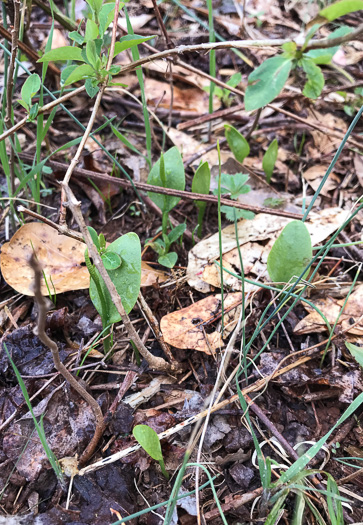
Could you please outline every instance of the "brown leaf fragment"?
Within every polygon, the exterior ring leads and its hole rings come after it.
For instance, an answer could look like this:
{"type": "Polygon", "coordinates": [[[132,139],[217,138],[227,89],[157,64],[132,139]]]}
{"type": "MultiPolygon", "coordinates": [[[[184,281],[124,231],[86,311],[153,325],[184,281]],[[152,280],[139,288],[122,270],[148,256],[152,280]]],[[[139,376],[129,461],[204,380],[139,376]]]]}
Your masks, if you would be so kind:
{"type": "MultiPolygon", "coordinates": [[[[34,295],[32,288],[34,278],[33,271],[28,264],[29,257],[35,252],[44,272],[51,292],[61,293],[66,291],[83,289],[89,287],[89,275],[84,260],[85,245],[81,242],[64,235],[60,235],[51,227],[42,223],[33,222],[25,224],[17,231],[9,242],[4,244],[1,251],[1,271],[6,282],[18,292],[27,295],[34,295]]],[[[42,293],[48,296],[48,291],[45,283],[42,278],[42,293]]]]}
{"type": "MultiPolygon", "coordinates": [[[[350,296],[347,302],[343,312],[340,316],[338,322],[342,330],[348,329],[347,333],[353,335],[363,335],[363,318],[360,323],[349,329],[350,326],[357,322],[362,315],[363,293],[363,285],[359,285],[350,296]]],[[[303,303],[305,309],[310,313],[296,325],[293,332],[299,335],[314,332],[322,332],[327,330],[326,324],[318,312],[307,304],[303,303]]],[[[314,303],[325,316],[331,326],[333,326],[346,299],[338,299],[330,297],[315,299],[314,303]]]]}
{"type": "MultiPolygon", "coordinates": [[[[210,354],[224,345],[220,331],[215,331],[208,333],[208,323],[216,319],[221,313],[221,294],[210,296],[187,307],[164,316],[161,320],[160,326],[163,333],[164,339],[167,343],[178,348],[185,349],[192,349],[204,352],[210,354]]],[[[233,293],[225,296],[224,301],[224,305],[225,309],[233,308],[232,310],[225,314],[225,323],[226,331],[230,333],[231,325],[235,325],[236,321],[236,312],[241,301],[241,293],[233,293]]]]}

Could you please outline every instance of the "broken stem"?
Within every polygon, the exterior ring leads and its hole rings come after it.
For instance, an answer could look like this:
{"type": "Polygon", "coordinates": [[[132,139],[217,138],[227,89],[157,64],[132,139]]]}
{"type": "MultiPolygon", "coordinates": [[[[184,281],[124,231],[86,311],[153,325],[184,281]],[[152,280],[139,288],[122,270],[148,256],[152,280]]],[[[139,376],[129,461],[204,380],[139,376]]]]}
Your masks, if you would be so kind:
{"type": "Polygon", "coordinates": [[[93,437],[80,458],[80,464],[84,464],[83,458],[87,456],[87,460],[93,452],[103,433],[104,427],[104,420],[101,408],[97,402],[81,385],[77,380],[69,371],[60,360],[57,343],[48,336],[45,331],[46,311],[46,302],[41,292],[41,276],[42,274],[40,265],[34,253],[29,262],[29,263],[34,272],[34,293],[35,301],[38,307],[38,315],[37,326],[34,330],[35,335],[37,335],[41,342],[51,350],[55,368],[64,378],[91,407],[96,421],[96,429],[93,437]]]}

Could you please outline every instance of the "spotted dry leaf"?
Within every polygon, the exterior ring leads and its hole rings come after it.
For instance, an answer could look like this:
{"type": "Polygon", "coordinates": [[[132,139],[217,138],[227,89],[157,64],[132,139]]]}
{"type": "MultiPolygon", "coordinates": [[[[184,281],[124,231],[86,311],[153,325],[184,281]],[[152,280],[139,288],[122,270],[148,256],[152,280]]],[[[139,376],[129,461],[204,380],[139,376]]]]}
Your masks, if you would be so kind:
{"type": "MultiPolygon", "coordinates": [[[[177,348],[186,349],[192,349],[211,354],[224,345],[220,331],[215,330],[211,333],[209,327],[210,323],[220,318],[221,312],[221,295],[210,296],[180,310],[171,313],[163,317],[160,324],[164,339],[167,343],[177,348]]],[[[240,310],[241,298],[241,293],[233,293],[225,296],[224,303],[224,308],[229,311],[224,315],[225,332],[224,336],[229,335],[231,331],[236,324],[240,310]]]]}
{"type": "MultiPolygon", "coordinates": [[[[35,252],[45,274],[51,292],[61,293],[69,291],[89,288],[90,278],[84,261],[85,244],[64,235],[60,235],[51,227],[42,223],[34,222],[23,225],[14,235],[10,241],[2,246],[0,261],[1,265],[1,271],[5,281],[18,292],[30,296],[34,295],[32,288],[34,277],[33,271],[28,263],[30,257],[35,252]]],[[[154,269],[146,263],[142,261],[142,271],[141,286],[150,286],[157,282],[161,283],[169,277],[165,272],[154,269]]],[[[42,277],[42,295],[48,295],[48,290],[42,277]]]]}
{"type": "MultiPolygon", "coordinates": [[[[89,275],[84,260],[85,245],[81,242],[66,236],[58,234],[52,227],[42,223],[33,222],[25,224],[17,231],[9,242],[4,244],[1,251],[1,271],[6,282],[18,292],[27,295],[34,295],[33,290],[34,272],[27,263],[34,252],[41,265],[45,275],[51,292],[61,293],[66,291],[83,289],[89,287],[89,275]]],[[[43,278],[41,290],[44,296],[49,294],[43,278]]]]}

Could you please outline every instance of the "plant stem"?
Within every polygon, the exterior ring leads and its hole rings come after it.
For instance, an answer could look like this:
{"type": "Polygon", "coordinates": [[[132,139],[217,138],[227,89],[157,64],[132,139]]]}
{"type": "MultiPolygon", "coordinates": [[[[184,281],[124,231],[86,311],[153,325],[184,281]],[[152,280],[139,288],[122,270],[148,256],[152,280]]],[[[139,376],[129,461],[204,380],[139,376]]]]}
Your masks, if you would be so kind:
{"type": "Polygon", "coordinates": [[[163,212],[162,217],[162,230],[163,234],[167,236],[168,224],[168,212],[163,212]]]}
{"type": "Polygon", "coordinates": [[[197,233],[198,231],[198,237],[201,238],[202,236],[202,232],[203,220],[205,212],[206,207],[204,206],[198,206],[198,228],[197,233]]]}

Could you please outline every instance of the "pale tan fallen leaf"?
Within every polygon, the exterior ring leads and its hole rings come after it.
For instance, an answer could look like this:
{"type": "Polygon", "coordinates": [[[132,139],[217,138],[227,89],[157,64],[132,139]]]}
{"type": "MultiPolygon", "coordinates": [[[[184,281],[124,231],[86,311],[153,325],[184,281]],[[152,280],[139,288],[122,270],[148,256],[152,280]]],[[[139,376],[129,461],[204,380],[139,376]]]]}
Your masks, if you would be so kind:
{"type": "MultiPolygon", "coordinates": [[[[90,277],[84,261],[85,244],[64,235],[60,235],[51,227],[42,223],[34,222],[23,225],[14,235],[10,241],[2,246],[0,259],[1,271],[5,281],[18,292],[25,295],[34,295],[32,288],[34,277],[33,271],[28,264],[29,259],[34,252],[42,266],[51,292],[53,293],[53,285],[57,294],[69,291],[89,288],[90,277]]],[[[163,282],[168,279],[168,275],[160,270],[156,270],[142,260],[142,266],[141,287],[150,286],[157,282],[163,282]]],[[[49,294],[44,280],[41,289],[44,296],[49,294]]]]}
{"type": "MultiPolygon", "coordinates": [[[[195,139],[189,134],[174,128],[169,128],[168,134],[174,145],[178,147],[185,159],[191,157],[197,152],[205,150],[206,145],[195,139]]],[[[211,167],[218,165],[218,154],[217,150],[211,150],[203,155],[194,162],[198,166],[201,161],[207,161],[211,167]]],[[[221,162],[224,163],[231,157],[231,152],[221,150],[221,162]]]]}
{"type": "MultiPolygon", "coordinates": [[[[358,321],[362,315],[363,293],[363,285],[359,285],[349,297],[343,312],[339,318],[338,323],[343,331],[353,324],[358,321]]],[[[305,303],[303,305],[309,314],[296,325],[293,332],[299,335],[315,332],[323,332],[328,330],[326,324],[320,315],[312,307],[305,303]]],[[[333,326],[345,301],[345,298],[339,299],[330,297],[315,299],[313,302],[325,316],[331,326],[333,326]]],[[[363,336],[363,318],[362,321],[346,332],[349,334],[363,336]]]]}
{"type": "MultiPolygon", "coordinates": [[[[313,137],[315,148],[309,148],[309,151],[314,158],[320,157],[320,153],[326,154],[337,149],[337,143],[341,143],[341,139],[332,136],[328,133],[311,129],[311,133],[313,137]]],[[[348,126],[344,120],[330,113],[323,114],[315,110],[308,110],[309,116],[309,120],[311,120],[315,123],[320,123],[323,128],[328,127],[345,135],[348,126]]]]}
{"type": "MultiPolygon", "coordinates": [[[[72,290],[77,290],[89,287],[89,275],[84,260],[85,244],[64,235],[60,235],[51,227],[42,223],[33,222],[23,225],[14,235],[10,241],[2,246],[1,257],[1,271],[6,282],[18,292],[27,295],[34,295],[32,287],[34,279],[34,274],[28,263],[31,256],[35,253],[41,265],[47,279],[48,285],[53,294],[53,285],[57,294],[72,290]]],[[[42,295],[49,295],[46,285],[42,277],[42,295]]]]}
{"type": "MultiPolygon", "coordinates": [[[[175,85],[173,88],[173,109],[181,111],[184,110],[193,111],[199,114],[204,114],[208,113],[209,105],[209,97],[208,93],[198,88],[185,88],[181,89],[175,85]]],[[[158,104],[158,107],[169,109],[171,100],[170,85],[168,82],[164,82],[151,78],[145,78],[145,92],[148,103],[150,106],[158,104]]],[[[215,109],[218,109],[220,102],[216,99],[215,109]]]]}
{"type": "MultiPolygon", "coordinates": [[[[64,46],[68,46],[69,42],[67,38],[65,38],[64,33],[64,32],[58,29],[54,28],[52,38],[51,49],[57,49],[64,46]]],[[[41,48],[43,50],[44,50],[46,46],[48,41],[48,37],[47,37],[42,41],[41,48]]]]}
{"type": "Polygon", "coordinates": [[[168,274],[161,270],[157,270],[149,265],[144,261],[141,261],[141,287],[145,287],[150,286],[156,283],[160,283],[165,282],[169,278],[168,274]]]}
{"type": "MultiPolygon", "coordinates": [[[[134,31],[136,32],[145,25],[153,18],[154,18],[154,14],[139,14],[141,15],[129,16],[130,23],[134,31]]],[[[119,17],[117,24],[122,30],[126,32],[128,31],[126,18],[121,18],[119,17]]]]}
{"type": "MultiPolygon", "coordinates": [[[[207,354],[211,354],[224,345],[220,331],[215,331],[209,334],[207,324],[215,319],[221,312],[221,295],[210,296],[180,310],[171,313],[165,316],[161,319],[160,326],[165,341],[169,344],[177,348],[198,350],[207,354]]],[[[231,323],[234,327],[240,311],[241,295],[240,293],[227,294],[224,298],[224,309],[233,308],[224,317],[224,322],[228,335],[231,330],[231,323]]]]}
{"type": "MultiPolygon", "coordinates": [[[[303,177],[315,191],[317,190],[329,166],[329,165],[320,164],[315,165],[303,172],[303,177]]],[[[324,196],[328,196],[330,191],[335,190],[340,183],[340,180],[338,176],[332,172],[329,176],[320,192],[324,196]]]]}
{"type": "MultiPolygon", "coordinates": [[[[250,273],[263,277],[266,273],[267,258],[273,243],[284,227],[291,219],[264,214],[258,214],[251,220],[242,220],[238,222],[238,229],[239,245],[242,247],[250,242],[249,247],[244,250],[246,261],[246,274],[250,273]],[[268,240],[264,245],[261,252],[260,242],[268,240]]],[[[210,291],[212,286],[220,286],[219,270],[212,261],[219,261],[219,236],[218,232],[210,237],[199,242],[189,253],[187,273],[189,285],[202,292],[206,293],[210,291]],[[205,273],[206,265],[210,267],[205,273]]],[[[328,208],[317,213],[313,212],[309,215],[311,219],[306,225],[311,237],[312,246],[316,246],[334,232],[346,219],[348,213],[339,208],[328,208]]],[[[234,223],[222,229],[222,251],[224,255],[228,254],[228,258],[223,257],[223,265],[226,260],[228,266],[233,265],[233,272],[238,274],[240,269],[234,223]]],[[[224,277],[233,290],[241,290],[240,280],[236,279],[225,272],[224,277]]]]}

